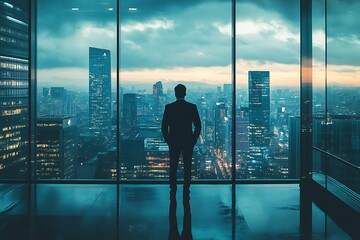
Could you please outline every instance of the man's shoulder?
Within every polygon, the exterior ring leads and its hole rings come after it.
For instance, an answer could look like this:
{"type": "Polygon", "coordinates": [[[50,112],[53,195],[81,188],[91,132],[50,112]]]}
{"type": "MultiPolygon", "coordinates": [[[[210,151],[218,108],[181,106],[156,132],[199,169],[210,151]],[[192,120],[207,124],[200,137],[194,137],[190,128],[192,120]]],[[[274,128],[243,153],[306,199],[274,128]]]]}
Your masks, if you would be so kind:
{"type": "Polygon", "coordinates": [[[179,107],[179,105],[185,106],[191,108],[196,108],[196,105],[192,103],[185,101],[180,101],[182,102],[176,101],[173,102],[165,105],[166,108],[175,108],[179,107]]]}
{"type": "Polygon", "coordinates": [[[187,103],[189,107],[194,108],[196,108],[196,104],[191,103],[189,102],[185,102],[187,103]]]}
{"type": "Polygon", "coordinates": [[[176,102],[173,102],[165,105],[166,108],[170,108],[174,106],[176,102]]]}

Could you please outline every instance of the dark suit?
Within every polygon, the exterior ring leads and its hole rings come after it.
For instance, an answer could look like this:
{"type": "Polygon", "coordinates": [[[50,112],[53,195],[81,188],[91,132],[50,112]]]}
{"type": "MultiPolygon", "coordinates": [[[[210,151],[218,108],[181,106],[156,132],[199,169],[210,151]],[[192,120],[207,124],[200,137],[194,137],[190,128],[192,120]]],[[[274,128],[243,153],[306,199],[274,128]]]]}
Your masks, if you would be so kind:
{"type": "Polygon", "coordinates": [[[165,140],[169,144],[170,164],[170,187],[172,192],[176,192],[176,175],[180,154],[182,151],[184,164],[184,192],[189,191],[191,176],[191,167],[193,148],[200,134],[201,128],[201,123],[196,105],[188,102],[182,99],[178,99],[178,100],[165,106],[165,109],[162,122],[162,133],[165,140]],[[192,129],[192,125],[194,125],[194,132],[192,129]]]}

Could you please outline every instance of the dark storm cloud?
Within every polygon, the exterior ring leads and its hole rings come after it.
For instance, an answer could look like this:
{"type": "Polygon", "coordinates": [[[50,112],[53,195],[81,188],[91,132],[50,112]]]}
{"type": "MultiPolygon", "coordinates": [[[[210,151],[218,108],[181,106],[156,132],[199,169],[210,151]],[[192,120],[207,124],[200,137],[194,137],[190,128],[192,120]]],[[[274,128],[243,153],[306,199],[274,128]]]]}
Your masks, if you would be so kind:
{"type": "MultiPolygon", "coordinates": [[[[217,3],[210,4],[200,4],[191,8],[184,9],[180,14],[173,12],[162,15],[158,20],[171,22],[174,25],[169,29],[149,30],[141,32],[137,31],[128,32],[122,31],[121,37],[123,48],[121,56],[121,66],[128,68],[154,68],[158,67],[165,68],[177,66],[191,67],[192,66],[223,66],[231,64],[231,37],[220,33],[216,27],[211,24],[214,22],[221,22],[224,24],[231,22],[231,16],[216,14],[218,12],[230,12],[230,5],[226,4],[217,3]],[[137,48],[126,47],[129,41],[133,43],[137,44],[137,48]],[[205,16],[197,13],[202,12],[208,14],[205,16]]],[[[132,20],[128,20],[124,27],[131,25],[132,20]]],[[[148,21],[150,25],[152,21],[151,17],[148,21]]]]}
{"type": "Polygon", "coordinates": [[[93,22],[100,26],[104,26],[111,22],[116,22],[116,1],[92,1],[84,0],[62,1],[39,0],[37,5],[38,5],[37,11],[38,15],[38,28],[40,32],[45,31],[54,36],[61,37],[67,36],[74,33],[84,22],[93,22]],[[78,8],[80,10],[71,10],[74,8],[78,8]],[[110,11],[111,7],[114,11],[110,11]]]}
{"type": "MultiPolygon", "coordinates": [[[[188,67],[197,66],[225,66],[231,63],[231,36],[221,32],[219,26],[225,27],[231,20],[231,1],[197,1],[191,0],[171,1],[155,0],[149,1],[134,0],[130,1],[120,1],[120,19],[122,28],[121,35],[121,68],[170,68],[178,66],[188,67]],[[129,8],[138,9],[130,12],[129,8]]],[[[116,40],[116,1],[92,1],[86,0],[60,1],[38,0],[38,62],[39,68],[67,67],[88,67],[88,46],[111,49],[113,55],[113,67],[115,66],[116,40]],[[71,8],[80,8],[76,12],[71,8]]],[[[281,26],[268,26],[255,33],[237,35],[237,57],[246,60],[266,61],[289,64],[298,63],[299,53],[299,44],[294,37],[287,39],[280,39],[278,35],[283,31],[287,31],[294,36],[299,33],[299,1],[279,0],[242,0],[236,2],[237,22],[250,20],[256,23],[265,22],[270,22],[275,19],[281,26]]],[[[329,1],[328,31],[329,43],[329,64],[360,65],[359,51],[360,41],[358,28],[360,19],[354,14],[360,11],[360,4],[356,1],[338,1],[329,1]]],[[[313,9],[313,24],[314,30],[323,30],[323,2],[319,0],[314,0],[313,9]]],[[[321,48],[315,47],[314,52],[322,52],[321,48]]]]}
{"type": "MultiPolygon", "coordinates": [[[[243,4],[250,4],[255,5],[258,7],[267,11],[274,12],[278,14],[288,22],[293,25],[297,25],[299,24],[299,20],[300,12],[299,13],[300,5],[300,1],[296,0],[243,0],[239,0],[241,1],[236,1],[236,5],[240,6],[243,4]]],[[[257,15],[258,14],[254,13],[243,12],[238,6],[237,11],[238,17],[242,17],[246,18],[250,15],[252,15],[256,17],[257,15]]]]}

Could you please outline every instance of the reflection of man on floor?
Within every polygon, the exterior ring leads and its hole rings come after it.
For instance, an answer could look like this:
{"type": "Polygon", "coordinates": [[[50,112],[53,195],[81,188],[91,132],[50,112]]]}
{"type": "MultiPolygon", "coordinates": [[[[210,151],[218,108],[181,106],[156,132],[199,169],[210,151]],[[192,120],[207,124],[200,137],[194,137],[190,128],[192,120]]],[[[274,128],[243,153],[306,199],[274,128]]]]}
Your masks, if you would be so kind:
{"type": "Polygon", "coordinates": [[[180,153],[182,152],[184,168],[184,181],[183,196],[184,200],[188,200],[190,192],[191,169],[193,150],[193,148],[200,134],[201,128],[201,123],[196,105],[183,100],[186,95],[186,86],[180,84],[175,87],[175,95],[177,99],[175,102],[166,105],[162,123],[162,133],[165,140],[169,146],[170,162],[170,198],[175,198],[177,187],[177,183],[176,185],[177,178],[176,174],[179,161],[180,153]],[[194,125],[194,132],[192,126],[194,125]]]}

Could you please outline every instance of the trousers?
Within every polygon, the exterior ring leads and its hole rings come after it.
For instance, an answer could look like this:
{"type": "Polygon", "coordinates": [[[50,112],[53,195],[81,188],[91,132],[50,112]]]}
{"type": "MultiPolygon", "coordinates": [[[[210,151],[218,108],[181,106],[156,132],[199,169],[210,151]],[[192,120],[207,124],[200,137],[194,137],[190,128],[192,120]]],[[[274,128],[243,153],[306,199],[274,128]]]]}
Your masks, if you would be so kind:
{"type": "Polygon", "coordinates": [[[171,192],[176,192],[177,188],[177,170],[179,162],[180,154],[182,153],[183,158],[184,170],[184,190],[183,188],[184,193],[189,193],[190,184],[191,178],[191,172],[192,158],[194,145],[190,144],[176,144],[174,145],[170,145],[169,147],[170,165],[170,172],[169,176],[170,180],[170,188],[171,192]]]}

